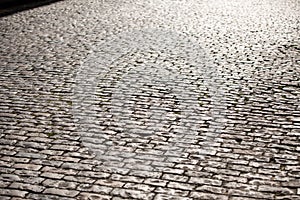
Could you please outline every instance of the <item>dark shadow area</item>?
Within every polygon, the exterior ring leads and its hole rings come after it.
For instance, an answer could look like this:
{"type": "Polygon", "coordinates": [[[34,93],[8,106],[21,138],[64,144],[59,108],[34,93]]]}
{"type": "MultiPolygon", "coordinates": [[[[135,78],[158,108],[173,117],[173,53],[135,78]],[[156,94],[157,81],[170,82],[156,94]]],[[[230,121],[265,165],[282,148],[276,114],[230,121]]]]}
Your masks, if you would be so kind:
{"type": "Polygon", "coordinates": [[[9,15],[22,11],[29,9],[35,8],[41,6],[47,5],[62,0],[0,0],[0,17],[6,16],[9,15]]]}

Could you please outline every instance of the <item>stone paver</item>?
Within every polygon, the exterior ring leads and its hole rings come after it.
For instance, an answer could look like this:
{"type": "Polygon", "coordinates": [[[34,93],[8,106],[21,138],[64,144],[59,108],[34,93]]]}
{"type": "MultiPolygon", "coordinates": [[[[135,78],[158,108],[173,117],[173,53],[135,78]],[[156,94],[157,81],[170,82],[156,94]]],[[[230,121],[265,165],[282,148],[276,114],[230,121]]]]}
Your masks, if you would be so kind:
{"type": "Polygon", "coordinates": [[[60,2],[0,18],[0,199],[152,199],[218,199],[222,200],[253,199],[300,199],[300,64],[299,21],[300,5],[298,0],[231,0],[195,1],[153,0],[119,1],[112,0],[98,1],[71,0],[60,2]]]}

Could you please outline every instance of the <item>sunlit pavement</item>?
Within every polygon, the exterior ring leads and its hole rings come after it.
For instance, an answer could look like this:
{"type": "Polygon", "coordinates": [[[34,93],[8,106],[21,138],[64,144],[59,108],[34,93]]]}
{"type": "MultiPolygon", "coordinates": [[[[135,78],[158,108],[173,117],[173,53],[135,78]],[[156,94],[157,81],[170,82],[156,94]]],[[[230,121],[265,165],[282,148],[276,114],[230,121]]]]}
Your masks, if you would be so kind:
{"type": "Polygon", "coordinates": [[[300,200],[300,37],[299,32],[300,2],[296,0],[212,0],[208,1],[150,0],[125,1],[69,0],[0,18],[0,186],[0,199],[196,199],[245,200],[268,199],[300,200]]]}

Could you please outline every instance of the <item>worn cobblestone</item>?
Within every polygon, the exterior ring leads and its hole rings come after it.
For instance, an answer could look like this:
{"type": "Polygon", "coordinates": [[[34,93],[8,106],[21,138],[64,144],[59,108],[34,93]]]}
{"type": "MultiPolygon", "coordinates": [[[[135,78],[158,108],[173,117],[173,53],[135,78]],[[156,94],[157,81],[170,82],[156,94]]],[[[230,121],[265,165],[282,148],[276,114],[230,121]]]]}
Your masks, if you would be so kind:
{"type": "Polygon", "coordinates": [[[247,200],[265,199],[284,200],[300,200],[300,89],[300,65],[299,21],[300,5],[298,0],[226,0],[199,1],[159,0],[97,1],[71,0],[57,2],[0,18],[0,199],[18,200],[33,199],[39,200],[104,199],[117,200],[121,199],[178,200],[192,199],[247,200]]]}
{"type": "Polygon", "coordinates": [[[62,196],[67,197],[75,197],[78,193],[79,195],[79,191],[73,190],[67,189],[69,190],[64,189],[52,188],[48,188],[42,193],[47,194],[49,194],[62,196]]]}
{"type": "Polygon", "coordinates": [[[17,190],[13,189],[4,189],[4,188],[0,190],[0,194],[3,195],[9,196],[12,197],[25,197],[28,192],[28,191],[17,190]]]}
{"type": "Polygon", "coordinates": [[[114,195],[117,195],[123,197],[131,199],[144,199],[146,200],[151,199],[155,196],[154,195],[153,193],[146,193],[141,191],[128,189],[117,189],[117,188],[112,191],[113,196],[114,195]]]}
{"type": "Polygon", "coordinates": [[[45,188],[42,186],[27,184],[19,183],[15,182],[13,183],[8,187],[14,189],[27,190],[31,192],[39,193],[43,191],[45,188]]]}
{"type": "Polygon", "coordinates": [[[111,197],[107,195],[103,195],[96,193],[80,193],[80,194],[77,198],[77,199],[84,200],[91,200],[89,199],[98,200],[110,200],[111,198],[111,197]]]}
{"type": "Polygon", "coordinates": [[[109,194],[111,192],[112,188],[105,186],[96,185],[92,184],[80,184],[77,189],[77,190],[87,192],[102,194],[109,194]]]}

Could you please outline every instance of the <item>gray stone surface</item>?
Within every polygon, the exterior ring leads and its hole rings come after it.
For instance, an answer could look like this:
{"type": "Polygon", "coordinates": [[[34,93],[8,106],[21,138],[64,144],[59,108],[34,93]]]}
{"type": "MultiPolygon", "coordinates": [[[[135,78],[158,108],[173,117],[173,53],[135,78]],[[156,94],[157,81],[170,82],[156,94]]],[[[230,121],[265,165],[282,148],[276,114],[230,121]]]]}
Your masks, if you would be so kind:
{"type": "Polygon", "coordinates": [[[118,1],[112,0],[98,1],[71,0],[64,1],[11,15],[0,19],[0,199],[152,199],[218,199],[222,200],[253,199],[300,199],[300,84],[299,1],[295,0],[227,0],[200,1],[158,0],[118,1]]]}

